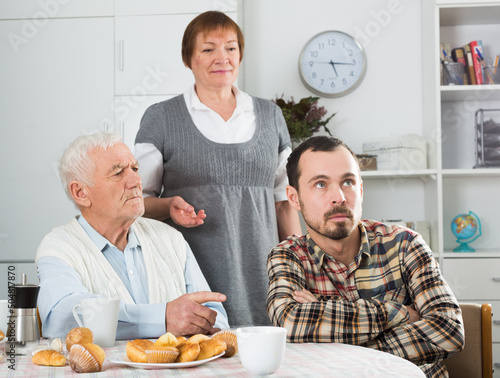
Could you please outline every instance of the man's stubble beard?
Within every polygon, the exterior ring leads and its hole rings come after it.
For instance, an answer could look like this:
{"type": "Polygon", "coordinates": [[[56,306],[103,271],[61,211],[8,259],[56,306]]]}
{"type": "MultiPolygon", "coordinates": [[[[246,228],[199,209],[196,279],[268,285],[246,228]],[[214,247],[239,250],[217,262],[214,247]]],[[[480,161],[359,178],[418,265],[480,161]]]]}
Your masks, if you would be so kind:
{"type": "MultiPolygon", "coordinates": [[[[338,205],[333,208],[324,215],[323,220],[325,226],[323,231],[318,223],[316,224],[310,221],[304,211],[302,211],[302,215],[305,223],[311,229],[315,232],[327,238],[334,240],[341,240],[349,236],[353,231],[347,227],[347,221],[336,222],[336,227],[332,229],[327,228],[328,219],[334,215],[339,214],[344,214],[353,220],[354,218],[352,211],[344,206],[338,205]]],[[[302,209],[305,209],[302,202],[299,201],[302,209]]]]}

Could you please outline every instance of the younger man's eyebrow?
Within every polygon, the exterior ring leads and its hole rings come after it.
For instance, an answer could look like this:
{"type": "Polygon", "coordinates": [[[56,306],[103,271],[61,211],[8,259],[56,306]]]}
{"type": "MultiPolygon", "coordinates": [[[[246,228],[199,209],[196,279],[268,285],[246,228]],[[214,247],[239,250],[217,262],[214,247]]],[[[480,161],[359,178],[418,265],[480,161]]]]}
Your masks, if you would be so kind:
{"type": "Polygon", "coordinates": [[[328,180],[329,178],[329,176],[322,174],[318,175],[317,175],[311,178],[308,182],[309,183],[310,183],[317,180],[322,179],[328,180]]]}

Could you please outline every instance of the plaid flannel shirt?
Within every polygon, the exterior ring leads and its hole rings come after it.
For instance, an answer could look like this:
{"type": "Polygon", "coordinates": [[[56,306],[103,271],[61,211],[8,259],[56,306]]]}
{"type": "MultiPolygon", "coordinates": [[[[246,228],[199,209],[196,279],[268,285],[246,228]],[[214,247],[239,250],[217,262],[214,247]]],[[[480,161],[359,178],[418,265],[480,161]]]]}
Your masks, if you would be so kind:
{"type": "Polygon", "coordinates": [[[359,253],[348,267],[332,258],[319,248],[308,234],[302,237],[292,236],[273,249],[268,257],[267,268],[270,281],[266,308],[274,324],[288,329],[288,342],[337,342],[370,347],[408,359],[419,366],[428,377],[448,376],[443,360],[450,355],[463,349],[464,331],[460,308],[454,295],[442,276],[430,249],[419,234],[400,226],[387,226],[376,221],[362,220],[359,225],[361,233],[361,244],[359,253]],[[293,291],[306,289],[314,294],[319,301],[301,304],[293,300],[293,291]],[[414,304],[421,317],[419,321],[409,324],[409,313],[405,305],[414,304]]]}

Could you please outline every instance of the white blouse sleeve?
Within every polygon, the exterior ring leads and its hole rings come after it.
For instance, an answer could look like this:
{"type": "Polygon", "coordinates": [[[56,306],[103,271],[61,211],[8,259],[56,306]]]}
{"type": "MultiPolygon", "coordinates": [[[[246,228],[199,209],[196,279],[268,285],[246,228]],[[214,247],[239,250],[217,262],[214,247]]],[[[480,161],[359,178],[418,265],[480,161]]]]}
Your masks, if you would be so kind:
{"type": "Polygon", "coordinates": [[[164,172],[162,155],[158,149],[151,143],[137,143],[134,148],[134,155],[139,164],[139,171],[143,186],[143,196],[148,197],[152,196],[159,197],[162,190],[162,181],[164,172]]]}
{"type": "Polygon", "coordinates": [[[275,202],[285,201],[287,200],[286,193],[286,187],[288,184],[288,179],[286,170],[286,166],[288,158],[292,151],[291,147],[287,147],[279,154],[278,167],[275,175],[274,196],[275,202]]]}

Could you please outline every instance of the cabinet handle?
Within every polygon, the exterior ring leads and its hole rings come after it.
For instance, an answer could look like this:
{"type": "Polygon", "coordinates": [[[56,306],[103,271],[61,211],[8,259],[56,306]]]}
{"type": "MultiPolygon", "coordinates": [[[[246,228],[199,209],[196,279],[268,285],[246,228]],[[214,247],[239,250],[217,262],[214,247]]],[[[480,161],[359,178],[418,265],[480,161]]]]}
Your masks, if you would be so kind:
{"type": "Polygon", "coordinates": [[[500,363],[494,363],[494,367],[496,368],[500,368],[500,363]]]}
{"type": "Polygon", "coordinates": [[[119,68],[122,72],[124,69],[124,41],[122,40],[120,40],[119,45],[119,68]]]}
{"type": "Polygon", "coordinates": [[[500,320],[494,320],[493,323],[495,325],[500,325],[500,320]]]}
{"type": "Polygon", "coordinates": [[[500,277],[494,277],[491,279],[495,282],[500,282],[500,277]]]}

